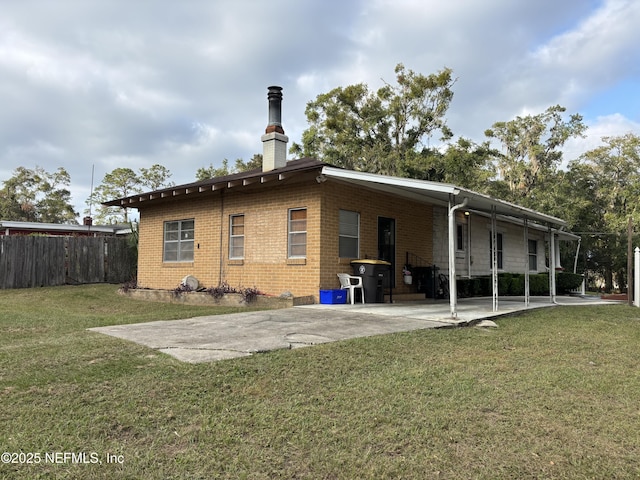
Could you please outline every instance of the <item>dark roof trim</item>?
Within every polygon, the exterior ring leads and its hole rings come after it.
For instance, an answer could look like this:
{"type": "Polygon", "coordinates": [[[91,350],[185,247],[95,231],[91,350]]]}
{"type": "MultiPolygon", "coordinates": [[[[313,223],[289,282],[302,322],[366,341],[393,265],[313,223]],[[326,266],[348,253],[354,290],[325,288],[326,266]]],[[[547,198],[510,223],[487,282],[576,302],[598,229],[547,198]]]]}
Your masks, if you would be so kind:
{"type": "Polygon", "coordinates": [[[285,167],[280,168],[265,172],[260,169],[256,169],[177,186],[145,193],[137,194],[102,203],[106,206],[111,206],[139,208],[142,204],[163,199],[172,198],[184,195],[200,194],[239,187],[258,183],[262,184],[273,181],[283,181],[292,175],[322,168],[328,164],[312,158],[303,158],[289,161],[285,167]]]}

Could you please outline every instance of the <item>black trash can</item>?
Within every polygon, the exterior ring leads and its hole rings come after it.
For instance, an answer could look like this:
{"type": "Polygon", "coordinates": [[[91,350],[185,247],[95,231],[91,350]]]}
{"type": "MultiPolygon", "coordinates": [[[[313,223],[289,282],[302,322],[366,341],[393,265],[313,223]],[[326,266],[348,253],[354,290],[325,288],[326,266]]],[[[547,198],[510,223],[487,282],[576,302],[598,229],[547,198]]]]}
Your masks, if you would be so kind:
{"type": "Polygon", "coordinates": [[[391,275],[391,263],[381,260],[361,259],[351,261],[353,269],[354,275],[362,277],[364,292],[365,303],[384,303],[384,288],[389,287],[391,283],[390,281],[391,275]]]}
{"type": "Polygon", "coordinates": [[[427,298],[438,298],[439,281],[438,281],[440,268],[434,265],[432,267],[428,267],[427,286],[427,298]]]}
{"type": "Polygon", "coordinates": [[[419,293],[425,293],[425,298],[436,298],[438,286],[438,276],[439,268],[434,265],[433,266],[421,267],[413,267],[414,276],[417,277],[417,287],[419,293]]]}

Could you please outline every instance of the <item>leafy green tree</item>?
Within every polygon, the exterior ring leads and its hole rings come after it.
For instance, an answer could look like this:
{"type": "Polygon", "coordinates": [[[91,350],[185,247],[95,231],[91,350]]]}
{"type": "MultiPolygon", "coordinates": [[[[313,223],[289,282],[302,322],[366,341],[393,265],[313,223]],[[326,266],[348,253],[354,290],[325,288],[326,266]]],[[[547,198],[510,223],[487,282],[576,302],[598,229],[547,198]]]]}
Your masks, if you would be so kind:
{"type": "Polygon", "coordinates": [[[174,186],[174,182],[170,182],[169,179],[172,175],[166,167],[158,164],[154,164],[149,168],[140,168],[139,178],[140,184],[144,187],[154,191],[162,188],[174,186]]]}
{"type": "MultiPolygon", "coordinates": [[[[126,197],[136,193],[142,193],[142,187],[141,179],[132,169],[121,167],[113,170],[105,175],[102,182],[94,191],[89,200],[90,203],[98,204],[118,198],[126,197]]],[[[128,208],[114,207],[107,207],[99,204],[97,212],[93,215],[96,222],[101,224],[116,223],[128,223],[129,219],[128,214],[128,208]]]]}
{"type": "Polygon", "coordinates": [[[498,139],[503,147],[503,152],[497,161],[497,167],[500,178],[507,186],[508,196],[504,199],[531,206],[539,205],[539,194],[548,189],[542,184],[548,180],[555,181],[554,177],[562,160],[562,147],[569,138],[582,136],[587,127],[582,123],[582,117],[578,114],[571,115],[568,121],[563,119],[564,107],[557,105],[548,108],[545,112],[535,115],[519,116],[510,121],[502,121],[494,123],[491,129],[485,131],[486,137],[498,139]]]}
{"type": "Polygon", "coordinates": [[[200,167],[196,173],[196,181],[200,181],[223,176],[229,175],[234,173],[243,172],[255,169],[258,169],[262,167],[262,154],[254,154],[251,160],[246,162],[240,158],[236,159],[234,168],[230,168],[228,159],[224,159],[220,167],[215,167],[211,163],[209,167],[200,167]]]}
{"type": "Polygon", "coordinates": [[[635,225],[640,225],[640,137],[630,133],[622,136],[602,138],[603,145],[585,153],[578,159],[570,162],[567,174],[567,213],[574,231],[583,232],[583,268],[601,275],[605,280],[605,289],[611,290],[615,276],[623,286],[626,278],[627,250],[627,231],[628,219],[632,218],[635,225]]]}
{"type": "Polygon", "coordinates": [[[60,167],[54,172],[47,172],[41,167],[37,166],[33,169],[19,167],[14,171],[14,175],[3,182],[3,186],[0,192],[0,218],[7,220],[53,223],[77,223],[76,219],[77,215],[71,203],[71,192],[66,188],[70,183],[70,176],[64,168],[60,167]]]}
{"type": "Polygon", "coordinates": [[[172,186],[174,182],[168,182],[171,175],[168,169],[158,164],[154,164],[149,168],[141,168],[138,173],[129,168],[117,168],[105,175],[101,184],[94,191],[87,202],[90,206],[94,205],[98,208],[94,215],[95,223],[129,223],[128,208],[116,207],[108,207],[99,204],[113,199],[126,197],[136,193],[140,193],[145,190],[157,190],[172,186]]]}
{"type": "Polygon", "coordinates": [[[200,181],[223,176],[229,175],[231,172],[229,168],[229,162],[226,158],[222,161],[222,165],[219,167],[215,167],[211,164],[207,167],[201,167],[197,169],[196,176],[196,181],[200,181]]]}
{"type": "Polygon", "coordinates": [[[262,164],[263,158],[262,154],[254,154],[250,160],[246,162],[241,159],[236,159],[235,166],[235,172],[243,172],[262,168],[262,164]]]}
{"type": "Polygon", "coordinates": [[[406,162],[403,176],[432,181],[454,184],[458,186],[481,192],[486,192],[495,173],[493,161],[499,153],[490,147],[489,143],[478,144],[468,139],[461,137],[455,142],[449,143],[444,151],[435,148],[425,149],[418,155],[413,156],[411,160],[406,162]]]}
{"type": "Polygon", "coordinates": [[[406,69],[401,63],[395,67],[396,85],[386,84],[375,92],[371,92],[365,83],[336,88],[308,103],[305,113],[310,126],[302,134],[302,145],[294,144],[290,150],[294,155],[314,157],[335,165],[351,169],[391,175],[405,175],[412,164],[416,164],[415,156],[419,156],[434,133],[439,131],[442,139],[450,139],[452,134],[445,121],[445,116],[453,95],[452,87],[455,81],[451,70],[446,68],[437,73],[425,76],[406,69]]]}

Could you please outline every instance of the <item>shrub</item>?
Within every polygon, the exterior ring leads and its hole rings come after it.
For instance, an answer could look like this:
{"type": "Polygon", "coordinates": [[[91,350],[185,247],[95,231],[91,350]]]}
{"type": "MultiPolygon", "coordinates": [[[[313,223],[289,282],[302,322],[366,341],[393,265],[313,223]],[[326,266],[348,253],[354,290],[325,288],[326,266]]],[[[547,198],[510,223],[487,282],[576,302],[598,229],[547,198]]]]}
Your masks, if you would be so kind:
{"type": "Polygon", "coordinates": [[[492,294],[492,282],[490,277],[476,277],[474,284],[474,296],[488,296],[492,294]]]}
{"type": "Polygon", "coordinates": [[[254,301],[258,295],[263,294],[255,287],[246,287],[248,288],[237,287],[239,288],[231,287],[228,283],[224,282],[217,286],[206,289],[207,293],[214,297],[214,299],[218,299],[222,298],[225,294],[239,294],[242,296],[244,303],[250,303],[254,301]]]}
{"type": "MultiPolygon", "coordinates": [[[[483,276],[470,279],[462,278],[457,280],[458,295],[461,297],[488,296],[492,295],[492,276],[483,276]]],[[[498,276],[498,291],[500,295],[508,295],[517,296],[524,295],[524,289],[525,281],[524,274],[500,273],[498,276]]],[[[549,279],[548,274],[530,274],[530,294],[537,296],[549,295],[549,279]]]]}
{"type": "Polygon", "coordinates": [[[511,284],[513,276],[511,273],[500,273],[498,276],[498,293],[505,295],[510,295],[511,284]]]}
{"type": "Polygon", "coordinates": [[[513,275],[509,288],[509,295],[519,296],[524,295],[524,291],[525,281],[524,274],[513,275]]]}
{"type": "Polygon", "coordinates": [[[137,276],[133,275],[130,280],[121,285],[121,291],[125,293],[129,291],[129,290],[136,289],[137,287],[137,276]]]}
{"type": "Polygon", "coordinates": [[[250,303],[254,301],[258,295],[262,294],[261,293],[257,288],[253,287],[247,287],[249,288],[245,288],[241,289],[241,294],[245,303],[250,303]]]}
{"type": "Polygon", "coordinates": [[[472,296],[471,289],[471,279],[465,278],[461,278],[456,281],[458,297],[463,298],[472,296]]]}
{"type": "Polygon", "coordinates": [[[172,290],[172,293],[174,297],[178,297],[182,295],[184,293],[186,293],[194,291],[192,287],[187,284],[180,283],[176,288],[172,290]]]}
{"type": "MultiPolygon", "coordinates": [[[[475,277],[471,279],[463,278],[457,280],[458,296],[463,297],[486,296],[492,295],[492,278],[489,276],[475,277]]],[[[525,274],[500,273],[498,276],[498,291],[500,295],[508,295],[517,296],[524,295],[525,278],[525,274]]],[[[579,287],[582,282],[582,275],[565,272],[556,273],[556,289],[558,294],[564,294],[579,287]]],[[[529,274],[529,287],[530,295],[537,296],[542,296],[549,295],[549,273],[529,274]]]]}
{"type": "Polygon", "coordinates": [[[560,272],[556,274],[556,285],[557,293],[567,293],[579,287],[582,283],[582,275],[566,272],[560,272]]]}
{"type": "Polygon", "coordinates": [[[547,272],[542,274],[533,274],[529,276],[530,288],[530,294],[536,296],[540,296],[549,295],[549,278],[547,272]]]}
{"type": "Polygon", "coordinates": [[[225,294],[230,293],[238,293],[237,290],[230,286],[225,282],[223,282],[217,286],[206,289],[207,293],[216,299],[222,298],[225,294]]]}

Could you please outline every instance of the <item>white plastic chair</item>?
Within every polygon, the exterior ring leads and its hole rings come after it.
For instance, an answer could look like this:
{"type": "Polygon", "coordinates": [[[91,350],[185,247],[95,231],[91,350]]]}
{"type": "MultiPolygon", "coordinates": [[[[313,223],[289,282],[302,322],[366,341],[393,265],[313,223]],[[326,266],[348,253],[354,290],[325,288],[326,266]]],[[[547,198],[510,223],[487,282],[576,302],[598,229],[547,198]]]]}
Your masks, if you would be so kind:
{"type": "Polygon", "coordinates": [[[349,290],[348,294],[350,299],[350,303],[354,305],[355,291],[357,288],[361,289],[361,295],[362,303],[365,304],[364,295],[364,290],[362,282],[362,277],[357,276],[353,276],[345,273],[338,273],[337,275],[339,278],[341,286],[341,289],[347,289],[349,290]]]}

